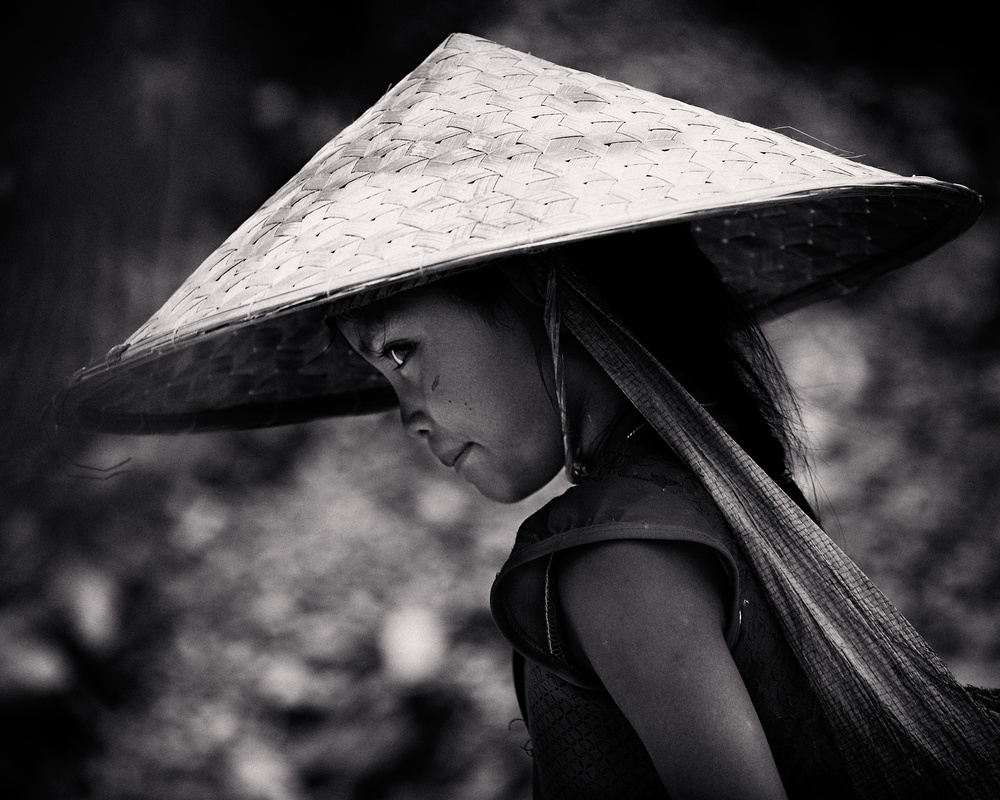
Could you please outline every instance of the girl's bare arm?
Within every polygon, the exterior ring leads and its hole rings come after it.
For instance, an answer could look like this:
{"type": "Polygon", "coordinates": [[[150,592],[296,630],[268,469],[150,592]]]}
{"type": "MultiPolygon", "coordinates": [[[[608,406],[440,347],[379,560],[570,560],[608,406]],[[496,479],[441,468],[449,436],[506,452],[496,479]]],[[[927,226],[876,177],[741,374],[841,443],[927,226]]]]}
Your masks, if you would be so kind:
{"type": "Polygon", "coordinates": [[[660,542],[636,539],[611,541],[572,549],[559,554],[556,577],[569,648],[593,668],[642,739],[671,798],[740,798],[746,800],[785,798],[785,793],[762,728],[723,636],[725,587],[722,568],[708,546],[679,542],[660,542]]]}

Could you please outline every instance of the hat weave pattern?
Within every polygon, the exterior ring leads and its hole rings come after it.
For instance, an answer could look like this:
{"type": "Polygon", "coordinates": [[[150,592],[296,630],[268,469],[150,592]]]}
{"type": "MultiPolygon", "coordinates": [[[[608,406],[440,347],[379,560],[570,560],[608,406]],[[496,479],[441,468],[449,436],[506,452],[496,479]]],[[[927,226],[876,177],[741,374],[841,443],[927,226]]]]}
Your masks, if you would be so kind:
{"type": "MultiPolygon", "coordinates": [[[[965,188],[927,178],[903,178],[769,131],[611,80],[550,63],[476,37],[457,33],[317,154],[214,252],[145,324],[103,362],[77,374],[59,399],[59,414],[68,424],[131,432],[253,426],[384,407],[390,401],[384,383],[332,337],[322,318],[371,297],[517,252],[655,225],[686,222],[735,292],[760,314],[779,312],[856,286],[933,249],[972,223],[979,209],[978,197],[965,188]]],[[[620,265],[624,279],[648,282],[669,265],[653,266],[646,259],[642,266],[620,265]]]]}

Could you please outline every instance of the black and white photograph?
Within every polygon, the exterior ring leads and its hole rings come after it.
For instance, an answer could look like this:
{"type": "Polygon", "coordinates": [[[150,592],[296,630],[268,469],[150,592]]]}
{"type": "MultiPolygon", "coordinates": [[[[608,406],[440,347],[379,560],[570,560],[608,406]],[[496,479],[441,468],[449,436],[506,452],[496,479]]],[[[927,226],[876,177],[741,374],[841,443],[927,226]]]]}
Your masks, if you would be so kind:
{"type": "Polygon", "coordinates": [[[389,0],[355,4],[89,0],[17,8],[2,27],[3,97],[0,152],[0,784],[10,800],[899,800],[1000,798],[1000,172],[995,35],[981,11],[963,3],[925,11],[882,3],[748,5],[725,0],[389,0]]]}

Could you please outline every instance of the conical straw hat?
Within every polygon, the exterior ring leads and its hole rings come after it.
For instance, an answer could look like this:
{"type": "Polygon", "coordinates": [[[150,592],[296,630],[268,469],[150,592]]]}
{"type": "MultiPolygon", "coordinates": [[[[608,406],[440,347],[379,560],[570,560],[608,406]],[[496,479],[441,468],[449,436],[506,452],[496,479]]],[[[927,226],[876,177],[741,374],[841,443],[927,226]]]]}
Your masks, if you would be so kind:
{"type": "MultiPolygon", "coordinates": [[[[261,426],[385,408],[394,402],[386,383],[332,335],[324,319],[337,310],[477,264],[526,250],[667,223],[686,223],[727,282],[750,308],[766,316],[849,290],[930,252],[969,226],[980,212],[979,197],[966,188],[924,177],[904,177],[828,153],[779,134],[611,80],[557,65],[477,37],[457,33],[318,153],[200,265],[153,317],[102,362],[75,374],[55,401],[60,424],[118,432],[141,433],[261,426]]],[[[614,264],[624,279],[656,288],[670,266],[645,262],[640,271],[614,264]]]]}

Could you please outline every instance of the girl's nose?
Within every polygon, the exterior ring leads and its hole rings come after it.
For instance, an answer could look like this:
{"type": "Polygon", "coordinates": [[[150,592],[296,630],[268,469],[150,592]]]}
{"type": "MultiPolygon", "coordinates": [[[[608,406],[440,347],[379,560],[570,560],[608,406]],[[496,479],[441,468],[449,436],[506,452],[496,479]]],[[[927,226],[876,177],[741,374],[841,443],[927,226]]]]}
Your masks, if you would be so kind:
{"type": "Polygon", "coordinates": [[[400,403],[400,417],[402,426],[405,432],[410,436],[414,438],[424,438],[430,433],[431,429],[430,419],[424,411],[418,407],[415,407],[406,403],[401,398],[400,403]]]}

